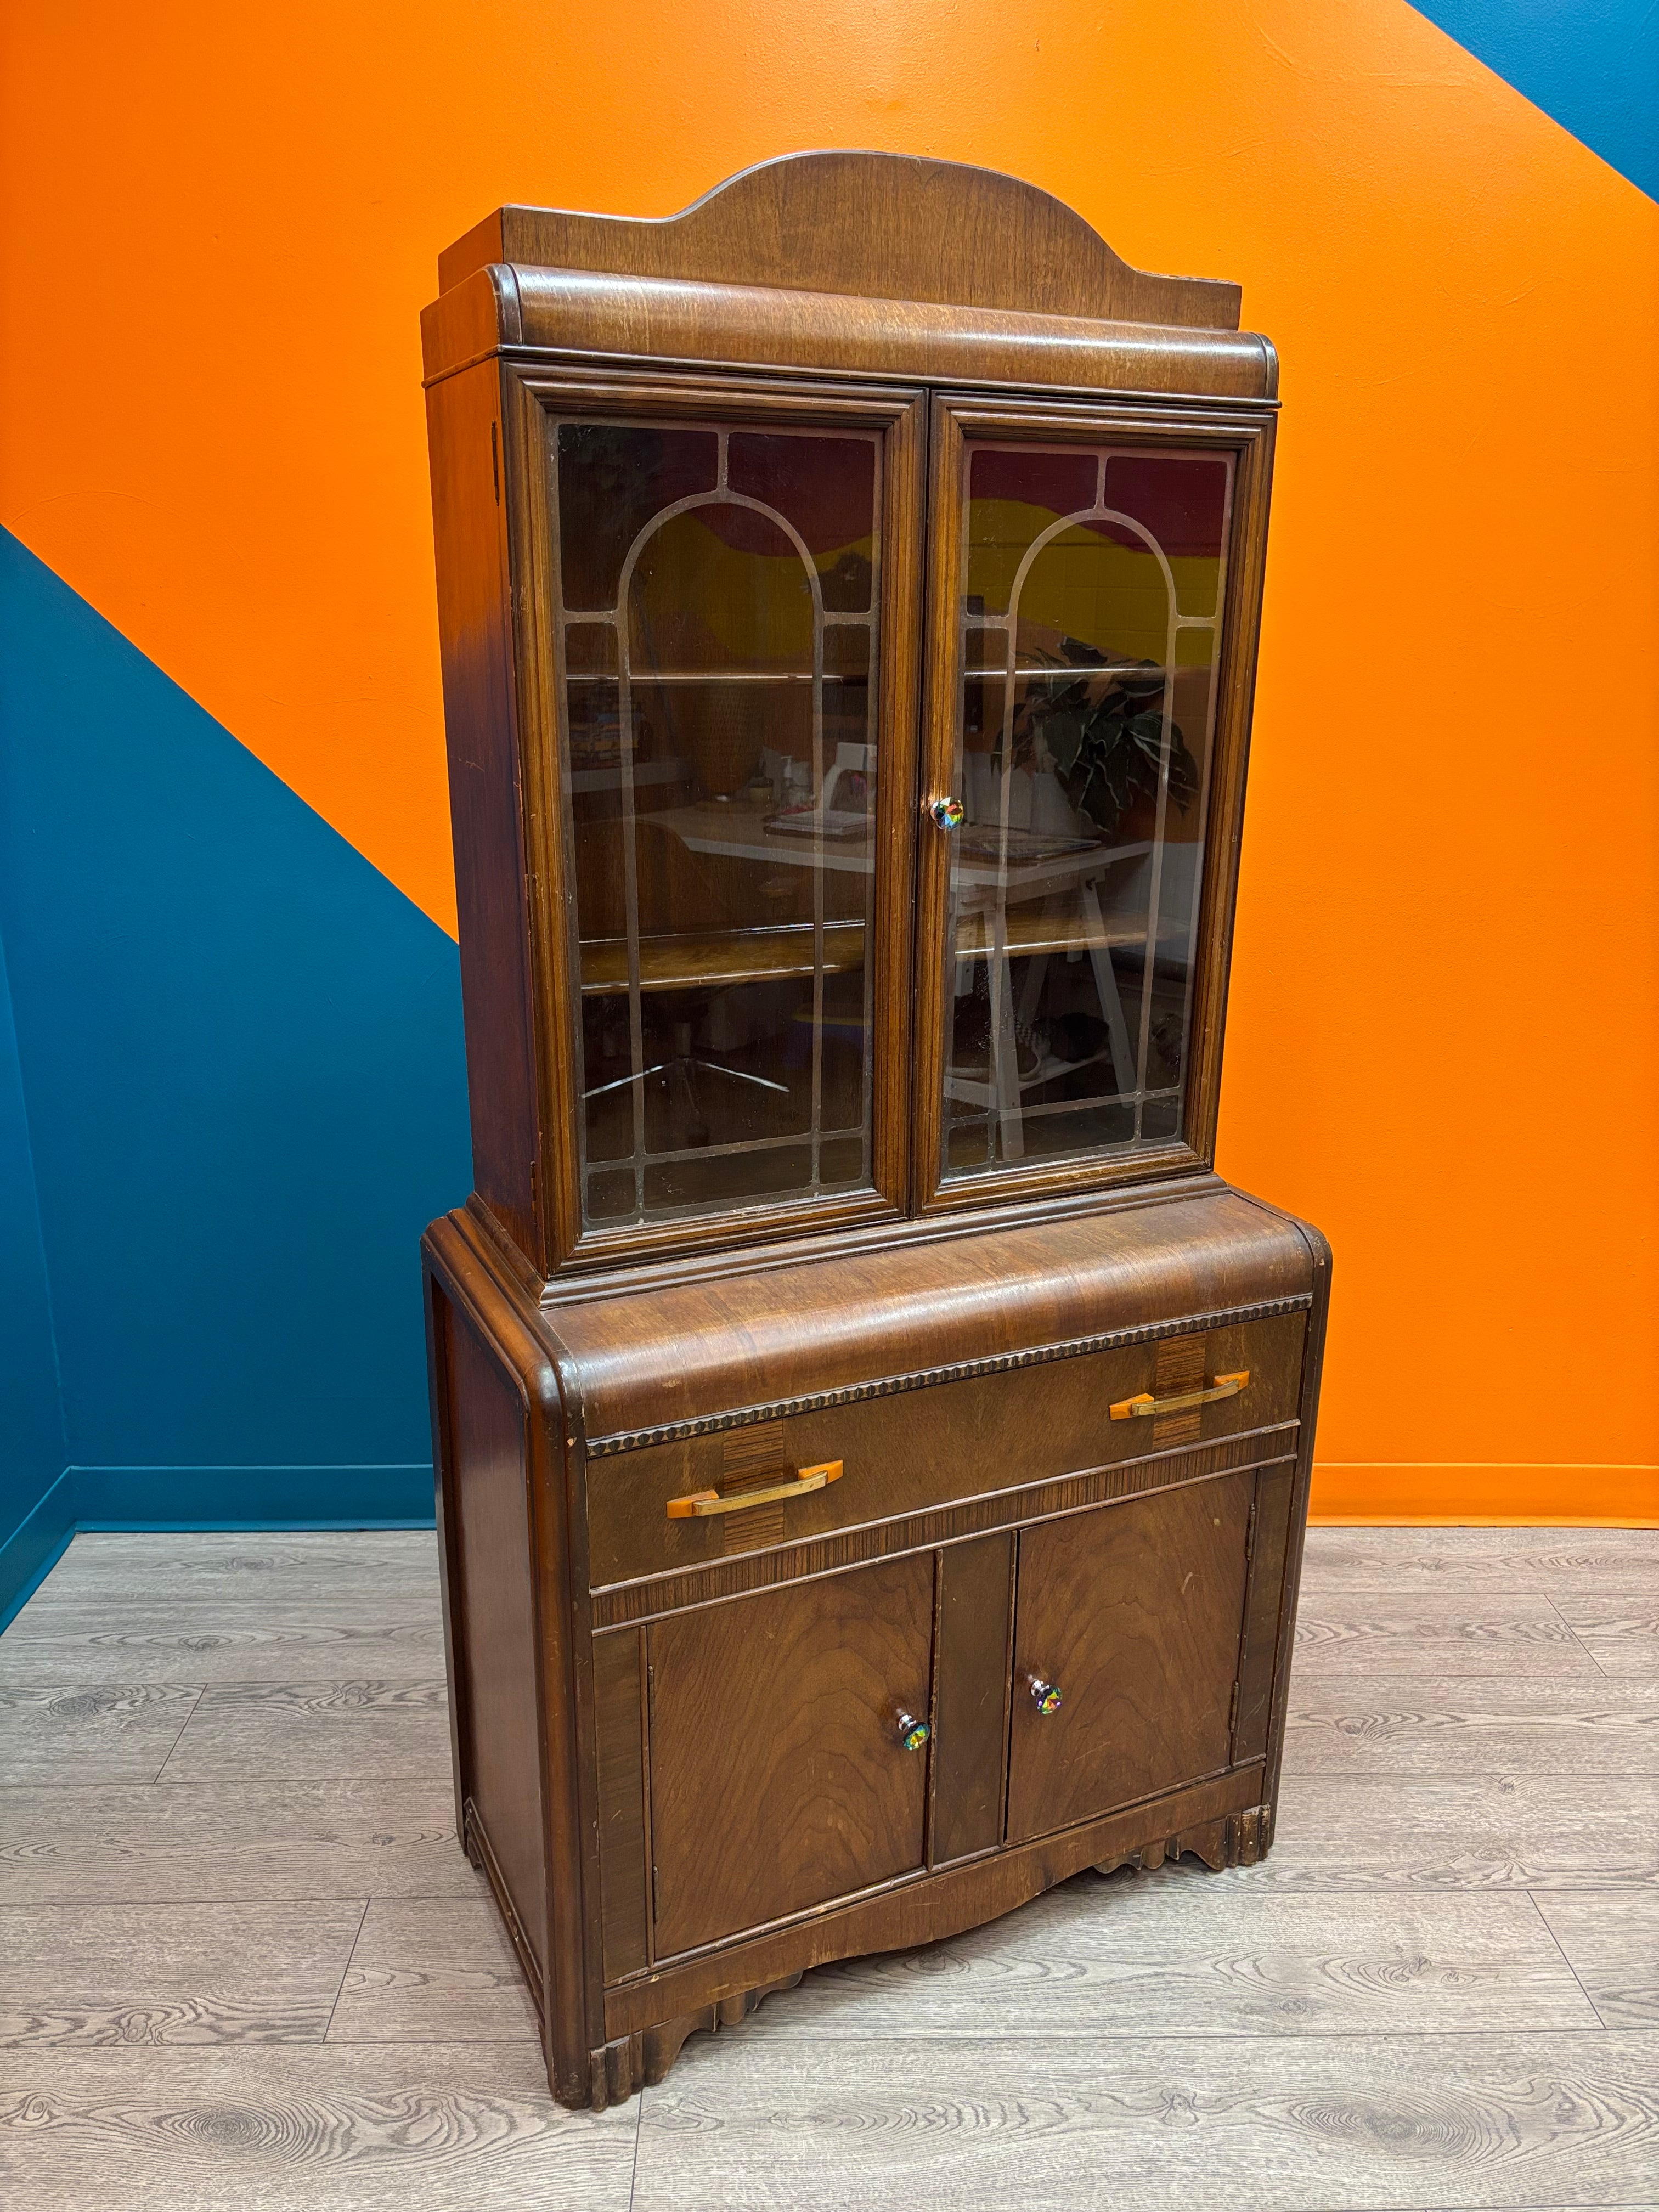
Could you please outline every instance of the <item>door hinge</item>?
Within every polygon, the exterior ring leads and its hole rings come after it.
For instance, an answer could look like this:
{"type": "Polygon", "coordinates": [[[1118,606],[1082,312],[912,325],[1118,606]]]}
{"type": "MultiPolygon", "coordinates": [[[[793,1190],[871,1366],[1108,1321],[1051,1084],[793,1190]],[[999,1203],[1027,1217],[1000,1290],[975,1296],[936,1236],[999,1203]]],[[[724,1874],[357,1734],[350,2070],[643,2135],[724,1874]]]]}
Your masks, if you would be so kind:
{"type": "Polygon", "coordinates": [[[1230,1741],[1236,1732],[1242,1680],[1236,1680],[1232,1688],[1230,1707],[1228,1727],[1230,1741]]]}
{"type": "Polygon", "coordinates": [[[493,420],[490,428],[490,439],[493,490],[495,504],[500,505],[501,496],[498,426],[493,420]]]}
{"type": "Polygon", "coordinates": [[[1247,1526],[1246,1546],[1246,1558],[1247,1566],[1253,1562],[1255,1541],[1257,1526],[1258,1504],[1253,1498],[1249,1509],[1247,1526]]]}

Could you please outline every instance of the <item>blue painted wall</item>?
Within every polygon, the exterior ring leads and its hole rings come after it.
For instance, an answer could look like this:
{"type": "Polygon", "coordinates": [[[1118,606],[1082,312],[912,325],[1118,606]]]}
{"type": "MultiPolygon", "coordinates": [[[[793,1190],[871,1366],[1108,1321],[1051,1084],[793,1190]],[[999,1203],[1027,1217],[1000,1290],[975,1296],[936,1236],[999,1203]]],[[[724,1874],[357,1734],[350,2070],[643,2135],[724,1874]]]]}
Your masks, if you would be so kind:
{"type": "Polygon", "coordinates": [[[67,1461],[46,1265],[36,1198],[29,1136],[3,952],[0,947],[0,1620],[3,1620],[8,1590],[28,1586],[60,1547],[69,1526],[67,1493],[60,1480],[67,1461]]]}
{"type": "MultiPolygon", "coordinates": [[[[465,1198],[471,1177],[457,947],[285,786],[15,539],[0,532],[0,660],[7,690],[0,754],[0,920],[16,1036],[10,1114],[0,1097],[0,1138],[23,1163],[24,1105],[62,1382],[63,1455],[75,1468],[78,1519],[308,1520],[422,1517],[432,1510],[417,1239],[427,1220],[465,1198]]],[[[45,1405],[51,1340],[42,1320],[18,1337],[28,1407],[45,1405]]],[[[27,1468],[51,1460],[33,1411],[27,1468]]],[[[35,1474],[6,1505],[5,1536],[35,1474]]],[[[27,1213],[25,1180],[10,1197],[27,1213]]]]}
{"type": "Polygon", "coordinates": [[[1419,10],[1642,190],[1659,196],[1659,8],[1653,0],[1419,0],[1419,10]]]}

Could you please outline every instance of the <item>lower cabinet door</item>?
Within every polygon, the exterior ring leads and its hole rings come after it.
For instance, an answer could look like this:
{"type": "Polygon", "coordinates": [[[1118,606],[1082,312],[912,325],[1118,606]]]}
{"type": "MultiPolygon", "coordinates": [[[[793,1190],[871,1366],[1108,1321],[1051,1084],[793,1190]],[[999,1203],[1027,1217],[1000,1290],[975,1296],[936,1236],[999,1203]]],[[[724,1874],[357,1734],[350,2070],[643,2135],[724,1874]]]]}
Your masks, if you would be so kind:
{"type": "Polygon", "coordinates": [[[732,1601],[659,1621],[649,1629],[650,1787],[657,1958],[668,1957],[875,1884],[921,1865],[930,1747],[914,1724],[929,1715],[934,1564],[927,1553],[732,1601]]]}
{"type": "Polygon", "coordinates": [[[1249,1510],[1256,1476],[1247,1473],[1193,1484],[1029,1528],[1019,1534],[1008,1826],[1010,1842],[1027,1840],[1224,1768],[1230,1761],[1232,1694],[1238,1668],[1247,1577],[1249,1510]]]}

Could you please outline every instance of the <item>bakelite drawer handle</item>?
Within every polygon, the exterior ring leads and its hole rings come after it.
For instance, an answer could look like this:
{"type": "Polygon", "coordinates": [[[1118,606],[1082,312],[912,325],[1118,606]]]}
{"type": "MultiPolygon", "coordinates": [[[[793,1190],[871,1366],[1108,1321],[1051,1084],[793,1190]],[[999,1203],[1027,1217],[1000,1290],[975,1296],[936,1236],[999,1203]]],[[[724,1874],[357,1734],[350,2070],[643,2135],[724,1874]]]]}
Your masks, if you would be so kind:
{"type": "Polygon", "coordinates": [[[712,1489],[668,1500],[666,1509],[668,1518],[708,1517],[746,1510],[759,1504],[799,1497],[821,1489],[842,1478],[842,1462],[836,1461],[802,1469],[793,1478],[775,1486],[722,1496],[712,1489]]]}
{"type": "Polygon", "coordinates": [[[1111,1405],[1109,1412],[1113,1421],[1136,1417],[1149,1417],[1182,1411],[1238,1395],[1248,1386],[1250,1377],[1249,1370],[1217,1377],[1215,1383],[1202,1389],[1159,1398],[1145,1393],[1111,1405]]]}

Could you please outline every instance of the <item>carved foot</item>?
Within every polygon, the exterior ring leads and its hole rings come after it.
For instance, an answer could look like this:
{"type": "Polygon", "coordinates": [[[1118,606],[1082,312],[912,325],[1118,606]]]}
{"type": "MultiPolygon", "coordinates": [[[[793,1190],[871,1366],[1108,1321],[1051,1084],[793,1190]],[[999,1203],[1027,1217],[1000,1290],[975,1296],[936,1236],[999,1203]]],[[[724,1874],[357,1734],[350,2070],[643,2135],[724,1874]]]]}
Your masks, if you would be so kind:
{"type": "Polygon", "coordinates": [[[665,2079],[688,2038],[694,2033],[738,2025],[767,1996],[796,1986],[803,1977],[798,1973],[746,1991],[736,1993],[693,2012],[615,2040],[590,2053],[590,2104],[595,2112],[627,2100],[641,2086],[656,2086],[665,2079]]]}
{"type": "Polygon", "coordinates": [[[486,1870],[483,1852],[479,1838],[476,1809],[469,1798],[463,1805],[458,1826],[459,1840],[466,1856],[472,1865],[482,1871],[486,1870]]]}
{"type": "Polygon", "coordinates": [[[1104,1875],[1125,1867],[1148,1871],[1157,1870],[1166,1860],[1174,1861],[1184,1854],[1196,1855],[1213,1869],[1225,1864],[1225,1821],[1219,1820],[1193,1826],[1164,1838],[1152,1838],[1140,1846],[1107,1861],[1097,1863],[1096,1871],[1104,1875]]]}
{"type": "Polygon", "coordinates": [[[1226,1823],[1228,1833],[1227,1864],[1255,1865],[1265,1856],[1272,1842],[1273,1806],[1264,1803],[1231,1816],[1226,1823]]]}
{"type": "Polygon", "coordinates": [[[1184,1855],[1195,1856],[1213,1871],[1234,1865],[1254,1865],[1265,1855],[1271,1839],[1272,1808],[1265,1804],[1145,1843],[1136,1849],[1097,1864],[1096,1871],[1103,1875],[1126,1867],[1151,1871],[1184,1855]]]}

